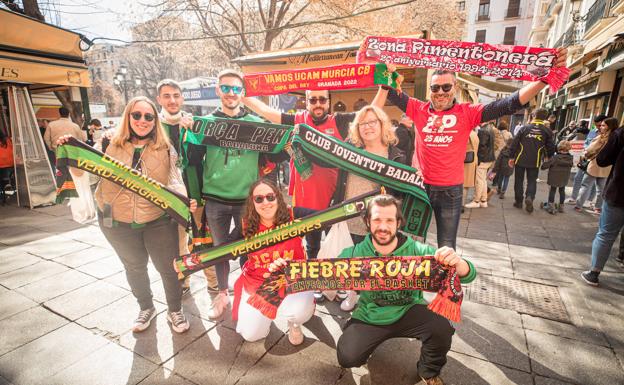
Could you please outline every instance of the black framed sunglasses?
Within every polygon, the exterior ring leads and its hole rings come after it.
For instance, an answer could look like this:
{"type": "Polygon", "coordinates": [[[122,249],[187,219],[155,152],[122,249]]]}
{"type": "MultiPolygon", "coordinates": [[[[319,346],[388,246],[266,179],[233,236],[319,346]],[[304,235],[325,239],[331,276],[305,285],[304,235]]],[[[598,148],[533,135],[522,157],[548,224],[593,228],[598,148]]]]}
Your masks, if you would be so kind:
{"type": "Polygon", "coordinates": [[[322,105],[326,104],[329,100],[328,98],[322,96],[320,97],[312,97],[308,99],[308,102],[312,105],[318,104],[317,103],[317,102],[321,104],[322,105]]]}
{"type": "Polygon", "coordinates": [[[146,121],[150,122],[154,120],[155,119],[155,115],[150,113],[141,114],[143,113],[136,111],[129,114],[134,120],[138,121],[143,117],[145,120],[146,121]]]}
{"type": "Polygon", "coordinates": [[[447,83],[445,84],[440,85],[436,84],[432,84],[430,87],[431,92],[436,93],[440,91],[441,88],[443,92],[448,92],[452,89],[453,85],[454,84],[447,83]]]}
{"type": "Polygon", "coordinates": [[[262,195],[255,195],[253,198],[253,199],[256,204],[260,204],[263,203],[265,199],[269,202],[272,202],[276,200],[276,195],[273,193],[268,193],[270,194],[262,195]]]}

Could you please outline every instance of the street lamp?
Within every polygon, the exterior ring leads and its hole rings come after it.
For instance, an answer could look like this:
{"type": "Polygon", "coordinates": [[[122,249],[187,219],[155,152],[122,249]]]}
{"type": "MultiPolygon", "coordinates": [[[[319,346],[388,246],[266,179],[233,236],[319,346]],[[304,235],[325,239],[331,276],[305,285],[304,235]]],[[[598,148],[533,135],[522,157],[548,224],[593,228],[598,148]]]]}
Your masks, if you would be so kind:
{"type": "Polygon", "coordinates": [[[113,80],[114,84],[121,90],[123,91],[124,97],[124,105],[126,105],[128,101],[128,88],[132,87],[136,88],[141,85],[141,79],[135,76],[133,80],[131,75],[130,75],[126,66],[121,66],[115,76],[113,80]]]}

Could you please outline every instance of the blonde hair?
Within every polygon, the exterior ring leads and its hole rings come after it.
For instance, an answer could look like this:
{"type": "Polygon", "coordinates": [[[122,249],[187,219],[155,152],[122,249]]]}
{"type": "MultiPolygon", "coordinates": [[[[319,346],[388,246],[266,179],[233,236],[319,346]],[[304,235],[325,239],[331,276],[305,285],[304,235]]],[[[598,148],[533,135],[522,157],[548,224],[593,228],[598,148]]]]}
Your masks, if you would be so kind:
{"type": "Polygon", "coordinates": [[[570,141],[564,140],[563,140],[559,142],[557,148],[558,152],[569,152],[572,146],[570,141]]]}
{"type": "Polygon", "coordinates": [[[363,142],[360,136],[358,124],[364,119],[364,117],[368,111],[373,112],[381,124],[381,140],[383,145],[387,146],[396,144],[398,141],[392,129],[392,125],[388,116],[382,109],[372,105],[365,106],[357,112],[354,119],[349,128],[349,138],[352,144],[356,146],[363,146],[363,142]]]}
{"type": "Polygon", "coordinates": [[[130,141],[131,137],[130,124],[130,114],[134,106],[139,102],[145,102],[149,104],[153,110],[154,120],[154,135],[152,138],[152,143],[156,149],[160,149],[169,148],[170,144],[169,138],[161,124],[156,105],[149,99],[143,96],[139,96],[131,99],[126,106],[123,113],[120,125],[111,140],[111,144],[119,147],[123,147],[125,143],[130,141]]]}

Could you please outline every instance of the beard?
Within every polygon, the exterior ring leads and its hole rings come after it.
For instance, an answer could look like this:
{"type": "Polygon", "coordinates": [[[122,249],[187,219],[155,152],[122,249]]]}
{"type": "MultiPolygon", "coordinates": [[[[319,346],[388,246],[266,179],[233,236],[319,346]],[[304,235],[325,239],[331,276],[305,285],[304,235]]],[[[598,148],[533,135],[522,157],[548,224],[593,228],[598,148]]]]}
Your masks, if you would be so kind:
{"type": "Polygon", "coordinates": [[[376,243],[380,246],[384,246],[388,245],[393,242],[396,238],[397,234],[396,233],[392,233],[388,231],[380,231],[378,230],[371,234],[372,237],[375,242],[376,243]],[[382,240],[377,236],[379,234],[388,234],[389,238],[388,239],[384,241],[382,240]]]}

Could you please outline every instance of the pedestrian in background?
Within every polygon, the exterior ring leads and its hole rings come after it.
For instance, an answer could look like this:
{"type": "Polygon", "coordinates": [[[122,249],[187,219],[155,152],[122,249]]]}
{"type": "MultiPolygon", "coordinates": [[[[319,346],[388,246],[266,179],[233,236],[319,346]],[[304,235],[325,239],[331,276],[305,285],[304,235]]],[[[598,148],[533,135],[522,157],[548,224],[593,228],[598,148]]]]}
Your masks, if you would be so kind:
{"type": "Polygon", "coordinates": [[[481,126],[477,133],[479,140],[477,155],[477,164],[475,180],[475,195],[472,202],[465,205],[466,208],[486,208],[488,196],[487,187],[487,174],[495,159],[494,152],[495,138],[493,125],[490,123],[486,123],[481,125],[481,126]]]}
{"type": "Polygon", "coordinates": [[[548,176],[547,183],[550,187],[548,199],[548,202],[545,206],[546,211],[551,214],[555,214],[556,211],[563,213],[564,211],[565,193],[565,188],[568,182],[573,164],[573,157],[569,152],[571,148],[571,143],[565,140],[560,142],[557,147],[557,154],[542,164],[541,169],[548,170],[548,176]],[[554,202],[557,190],[559,190],[559,203],[556,207],[554,202]]]}
{"type": "Polygon", "coordinates": [[[509,161],[511,158],[511,145],[513,141],[513,138],[508,138],[505,146],[500,152],[496,160],[492,170],[495,175],[497,183],[497,188],[496,192],[500,199],[504,199],[505,193],[507,189],[509,180],[515,169],[509,165],[509,161]]]}

